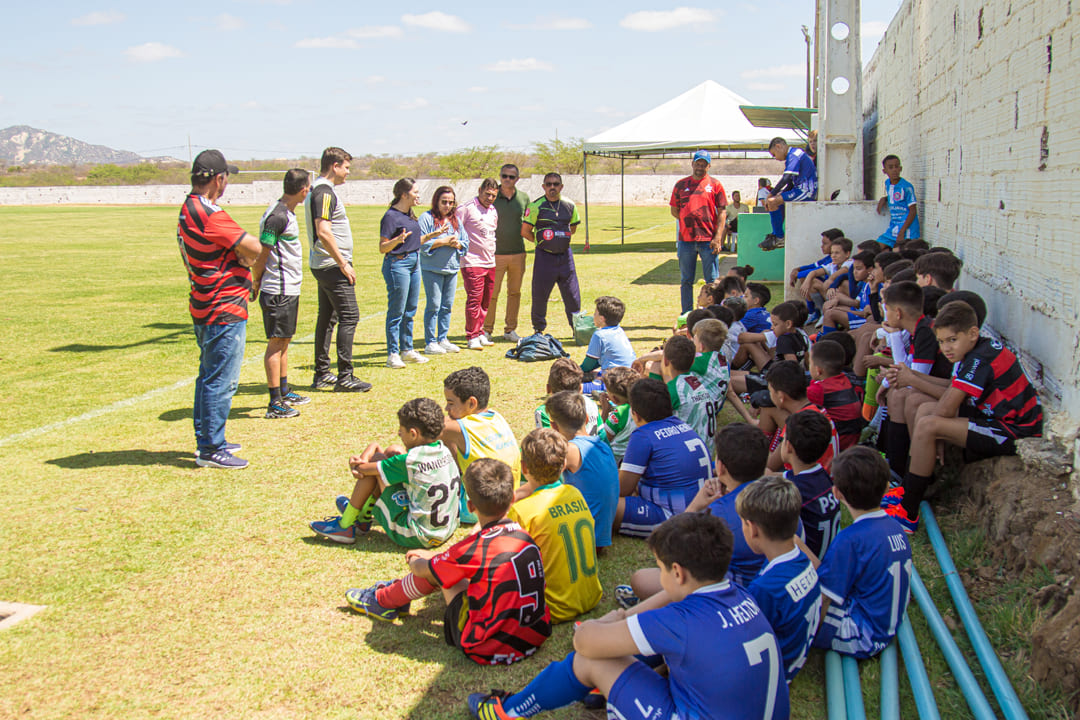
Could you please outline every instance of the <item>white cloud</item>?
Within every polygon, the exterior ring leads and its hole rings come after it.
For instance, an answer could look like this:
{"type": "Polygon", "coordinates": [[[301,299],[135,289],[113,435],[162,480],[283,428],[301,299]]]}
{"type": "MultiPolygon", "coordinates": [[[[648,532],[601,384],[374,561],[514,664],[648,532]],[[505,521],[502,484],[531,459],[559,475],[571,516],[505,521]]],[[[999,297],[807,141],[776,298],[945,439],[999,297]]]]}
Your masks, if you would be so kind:
{"type": "Polygon", "coordinates": [[[599,114],[615,118],[625,117],[629,115],[629,113],[621,109],[602,105],[593,109],[593,112],[599,114]]]}
{"type": "Polygon", "coordinates": [[[424,98],[420,98],[418,97],[411,101],[404,102],[398,105],[399,110],[407,111],[420,109],[429,105],[430,103],[424,98]]]}
{"type": "Polygon", "coordinates": [[[347,31],[346,34],[353,38],[364,39],[387,37],[400,37],[403,33],[400,27],[394,26],[364,26],[362,27],[354,28],[347,31]]]}
{"type": "Polygon", "coordinates": [[[488,88],[483,86],[473,86],[468,88],[468,92],[473,93],[484,93],[488,91],[488,88]]]}
{"type": "Polygon", "coordinates": [[[380,75],[371,75],[366,78],[365,82],[370,85],[373,85],[385,82],[386,78],[380,75]]]}
{"type": "Polygon", "coordinates": [[[751,82],[746,86],[751,90],[760,91],[777,91],[784,90],[786,86],[782,83],[773,83],[751,82]]]}
{"type": "Polygon", "coordinates": [[[740,76],[744,79],[771,78],[786,78],[805,77],[806,68],[804,64],[789,64],[762,68],[741,72],[740,76]]]}
{"type": "Polygon", "coordinates": [[[79,17],[72,19],[71,24],[78,26],[90,26],[111,24],[123,21],[125,18],[125,14],[115,11],[95,11],[79,17]]]}
{"type": "Polygon", "coordinates": [[[551,71],[555,69],[550,63],[532,58],[502,60],[490,65],[484,66],[484,69],[493,72],[517,72],[540,71],[551,71]]]}
{"type": "Polygon", "coordinates": [[[331,36],[319,38],[305,38],[297,41],[293,47],[305,49],[356,49],[361,46],[354,39],[340,36],[331,36]]]}
{"type": "Polygon", "coordinates": [[[533,31],[570,31],[591,29],[592,25],[591,22],[583,18],[556,18],[554,19],[538,19],[532,23],[526,24],[509,24],[505,27],[512,30],[533,31]]]}
{"type": "Polygon", "coordinates": [[[124,52],[131,60],[139,62],[154,62],[169,58],[183,57],[183,53],[177,48],[158,42],[148,42],[141,45],[134,46],[127,48],[124,52]]]}
{"type": "Polygon", "coordinates": [[[408,25],[430,29],[461,33],[470,32],[471,26],[459,17],[436,11],[418,15],[408,14],[402,16],[402,22],[408,25]]]}
{"type": "Polygon", "coordinates": [[[888,27],[888,23],[880,21],[867,21],[860,24],[860,34],[863,40],[874,38],[879,39],[886,31],[888,27]]]}
{"type": "Polygon", "coordinates": [[[713,22],[719,15],[713,11],[699,8],[679,7],[669,11],[643,11],[632,13],[623,18],[619,24],[626,29],[649,32],[668,30],[686,25],[708,23],[713,22]]]}
{"type": "Polygon", "coordinates": [[[216,29],[220,31],[233,31],[240,30],[246,27],[246,23],[242,18],[225,13],[215,17],[216,29]]]}

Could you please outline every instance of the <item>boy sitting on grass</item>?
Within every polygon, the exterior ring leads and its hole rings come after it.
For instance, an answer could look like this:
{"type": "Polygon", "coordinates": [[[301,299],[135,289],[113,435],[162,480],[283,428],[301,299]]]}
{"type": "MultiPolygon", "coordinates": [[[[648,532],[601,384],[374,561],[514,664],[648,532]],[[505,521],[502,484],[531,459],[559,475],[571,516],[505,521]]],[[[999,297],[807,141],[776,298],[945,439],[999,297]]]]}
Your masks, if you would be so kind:
{"type": "Polygon", "coordinates": [[[551,396],[546,403],[553,429],[569,443],[565,454],[564,483],[581,491],[595,524],[595,547],[598,551],[611,545],[612,528],[619,495],[618,467],[610,447],[599,437],[586,435],[583,428],[586,421],[584,395],[571,391],[562,391],[551,396]]]}
{"type": "MultiPolygon", "coordinates": [[[[770,315],[771,329],[761,333],[744,332],[739,339],[740,346],[746,349],[755,366],[763,373],[775,360],[789,360],[804,364],[809,345],[807,338],[800,330],[798,323],[804,313],[794,301],[780,303],[774,307],[770,315]]],[[[765,389],[760,374],[753,375],[745,370],[736,370],[731,373],[731,386],[736,393],[754,392],[765,389]]]]}
{"type": "Polygon", "coordinates": [[[924,404],[919,408],[911,443],[910,464],[902,486],[887,492],[884,502],[887,510],[910,534],[917,529],[920,504],[928,485],[932,482],[938,443],[942,441],[968,449],[984,457],[1016,454],[1016,439],[1042,436],[1043,411],[1036,392],[1015,355],[999,342],[980,336],[976,311],[964,301],[953,301],[941,307],[934,328],[941,349],[948,361],[955,364],[950,386],[936,404],[924,404]]]}
{"type": "MultiPolygon", "coordinates": [[[[724,393],[717,398],[719,377],[708,383],[703,377],[692,372],[697,357],[695,341],[679,336],[673,336],[665,342],[661,364],[661,376],[669,391],[673,412],[687,423],[708,447],[715,431],[715,417],[724,399],[724,393]]],[[[709,360],[708,356],[701,364],[703,369],[707,368],[709,360]]],[[[726,386],[722,389],[726,395],[726,386]]]]}
{"type": "Polygon", "coordinates": [[[908,602],[911,567],[911,549],[904,530],[879,507],[889,481],[889,467],[879,453],[865,446],[857,446],[838,455],[833,465],[834,494],[849,510],[853,519],[851,524],[839,532],[817,568],[821,590],[825,598],[822,610],[822,621],[812,645],[861,659],[871,657],[885,649],[895,636],[908,602]]]}
{"type": "MultiPolygon", "coordinates": [[[[780,451],[780,445],[784,438],[784,429],[789,416],[799,412],[817,412],[828,420],[828,416],[824,409],[810,402],[807,397],[807,380],[801,365],[791,361],[779,361],[772,366],[766,374],[769,395],[774,407],[762,408],[758,427],[772,437],[768,462],[768,469],[773,472],[778,472],[785,468],[780,451]]],[[[839,452],[837,432],[830,419],[831,442],[818,461],[828,471],[833,458],[839,452]]]]}
{"type": "MultiPolygon", "coordinates": [[[[570,358],[559,358],[553,361],[549,369],[546,390],[548,396],[563,391],[583,392],[583,373],[580,367],[570,358]]],[[[585,402],[587,417],[585,429],[587,435],[597,435],[600,413],[600,409],[592,397],[585,395],[585,402]]],[[[546,402],[534,410],[535,428],[551,428],[551,423],[546,408],[546,402]]]]}
{"type": "Polygon", "coordinates": [[[617,465],[621,464],[630,435],[637,428],[631,415],[629,402],[630,388],[641,376],[630,368],[615,367],[606,374],[605,381],[606,388],[601,397],[601,411],[603,419],[602,429],[597,433],[610,446],[617,465]]]}
{"type": "Polygon", "coordinates": [[[836,429],[839,450],[844,450],[858,443],[862,430],[867,425],[862,415],[862,402],[850,380],[843,370],[846,354],[841,344],[825,338],[816,343],[811,350],[809,367],[812,380],[807,389],[807,399],[816,406],[823,408],[836,429]]]}
{"type": "Polygon", "coordinates": [[[802,499],[800,517],[805,531],[805,544],[816,556],[821,557],[839,531],[841,519],[839,502],[832,492],[832,478],[819,462],[819,458],[827,451],[832,439],[831,430],[827,419],[815,412],[800,412],[788,417],[785,427],[785,437],[780,447],[783,462],[791,468],[784,471],[784,477],[792,482],[798,490],[802,499]]]}
{"type": "Polygon", "coordinates": [[[786,679],[789,685],[804,664],[820,620],[821,594],[816,571],[810,559],[796,546],[795,537],[799,526],[801,498],[799,492],[791,482],[778,476],[768,476],[751,483],[738,496],[735,506],[741,521],[741,533],[750,549],[764,556],[768,562],[747,587],[773,628],[781,647],[786,679]]]}
{"type": "Polygon", "coordinates": [[[408,548],[431,548],[445,543],[458,527],[458,502],[460,475],[451,452],[438,438],[444,426],[443,412],[434,400],[419,397],[406,403],[398,411],[399,428],[398,435],[405,447],[390,446],[384,450],[374,443],[369,445],[361,455],[350,457],[349,467],[356,480],[351,497],[337,496],[336,504],[341,515],[310,523],[311,529],[318,535],[342,544],[354,544],[357,533],[367,533],[372,522],[361,517],[366,509],[395,543],[408,548]]]}
{"type": "Polygon", "coordinates": [[[588,386],[584,392],[603,389],[603,382],[596,379],[611,368],[619,366],[628,367],[634,362],[635,354],[629,340],[620,325],[626,310],[625,304],[618,298],[611,296],[601,296],[596,299],[593,318],[596,329],[590,340],[581,369],[588,376],[588,386]]]}
{"type": "Polygon", "coordinates": [[[448,645],[461,648],[466,656],[481,665],[510,664],[532,655],[551,634],[550,613],[545,601],[545,576],[539,548],[519,524],[505,517],[512,503],[514,479],[509,465],[488,457],[471,463],[464,477],[470,505],[479,518],[481,529],[439,554],[426,550],[411,550],[405,555],[411,572],[400,580],[347,591],[345,600],[352,609],[380,620],[393,621],[413,601],[441,589],[445,601],[444,638],[448,645]]]}
{"type": "Polygon", "coordinates": [[[764,615],[748,592],[724,579],[732,546],[732,534],[721,520],[704,514],[686,513],[665,521],[647,538],[662,578],[663,591],[629,610],[614,610],[601,618],[584,622],[575,629],[573,653],[543,669],[522,691],[512,695],[499,691],[469,695],[468,704],[472,717],[487,720],[526,717],[581,701],[596,687],[607,699],[609,717],[632,718],[712,718],[722,711],[724,717],[780,719],[789,717],[789,695],[779,667],[779,643],[764,615]],[[669,669],[665,678],[635,656],[659,656],[669,669]]]}
{"type": "MultiPolygon", "coordinates": [[[[509,465],[515,479],[520,477],[520,456],[519,447],[512,430],[504,418],[495,410],[488,407],[490,396],[490,379],[482,368],[476,366],[453,371],[444,380],[444,395],[446,402],[447,419],[440,439],[454,452],[462,476],[474,460],[485,458],[497,459],[509,465]]],[[[459,509],[462,523],[469,525],[474,524],[478,518],[468,509],[466,490],[463,484],[461,489],[459,509]]]]}
{"type": "Polygon", "coordinates": [[[595,607],[603,594],[598,574],[594,520],[582,493],[575,487],[561,481],[560,476],[566,459],[568,442],[554,429],[534,429],[522,440],[522,462],[526,483],[517,489],[514,502],[506,516],[520,525],[541,550],[546,584],[545,596],[553,624],[571,620],[595,607]]]}

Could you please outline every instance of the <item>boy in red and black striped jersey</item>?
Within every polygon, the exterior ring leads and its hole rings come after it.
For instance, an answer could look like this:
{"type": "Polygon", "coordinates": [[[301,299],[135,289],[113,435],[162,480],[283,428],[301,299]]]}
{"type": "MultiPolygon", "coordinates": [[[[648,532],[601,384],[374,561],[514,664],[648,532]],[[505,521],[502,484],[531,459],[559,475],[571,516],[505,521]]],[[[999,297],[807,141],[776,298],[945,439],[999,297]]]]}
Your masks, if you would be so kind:
{"type": "Polygon", "coordinates": [[[471,660],[484,665],[510,664],[533,654],[551,634],[550,612],[545,601],[545,578],[540,550],[531,537],[505,515],[513,502],[514,478],[510,467],[497,459],[481,458],[468,465],[464,480],[469,499],[469,508],[479,516],[479,530],[442,553],[412,549],[406,556],[412,573],[391,583],[379,583],[366,589],[348,589],[345,599],[354,610],[388,622],[407,610],[409,603],[441,588],[446,604],[443,634],[448,645],[459,647],[471,660]]]}
{"type": "Polygon", "coordinates": [[[1016,452],[1015,441],[1020,438],[1041,436],[1043,415],[1038,397],[1015,355],[1000,343],[980,336],[975,311],[967,303],[956,301],[947,304],[939,312],[934,330],[943,353],[949,362],[956,363],[950,385],[937,404],[925,404],[919,409],[911,444],[910,465],[902,486],[887,493],[883,501],[886,511],[900,522],[909,533],[917,529],[919,508],[926,488],[931,483],[936,457],[936,441],[942,440],[968,449],[982,456],[1010,455],[1016,452]]]}
{"type": "Polygon", "coordinates": [[[823,408],[837,430],[840,452],[858,443],[861,432],[866,423],[862,415],[862,400],[856,392],[850,380],[843,372],[845,356],[844,348],[838,343],[825,338],[814,345],[810,352],[809,370],[812,380],[807,390],[807,399],[812,403],[823,408]]]}
{"type": "Polygon", "coordinates": [[[801,364],[787,360],[774,362],[766,374],[769,395],[775,407],[762,409],[758,427],[769,433],[779,428],[772,437],[767,469],[775,473],[789,468],[783,461],[781,445],[785,437],[787,419],[793,414],[801,412],[817,412],[829,420],[831,435],[831,442],[818,461],[827,472],[831,468],[832,459],[839,451],[837,430],[824,409],[807,399],[807,380],[801,364]]]}

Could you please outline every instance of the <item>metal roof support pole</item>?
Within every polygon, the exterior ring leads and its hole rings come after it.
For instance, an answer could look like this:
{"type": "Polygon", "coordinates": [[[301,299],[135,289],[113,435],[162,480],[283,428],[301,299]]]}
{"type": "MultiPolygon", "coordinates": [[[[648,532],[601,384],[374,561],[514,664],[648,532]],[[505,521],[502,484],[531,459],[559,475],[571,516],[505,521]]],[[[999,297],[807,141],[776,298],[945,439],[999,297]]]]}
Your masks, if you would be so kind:
{"type": "Polygon", "coordinates": [[[838,200],[863,200],[861,143],[861,97],[860,4],[858,0],[818,0],[818,12],[824,10],[822,26],[824,70],[819,92],[820,123],[818,145],[819,200],[830,200],[833,193],[839,191],[838,200]]]}
{"type": "Polygon", "coordinates": [[[588,251],[590,243],[589,232],[588,194],[587,187],[587,161],[588,153],[583,153],[583,170],[584,192],[584,208],[586,233],[585,242],[585,250],[588,251]]]}
{"type": "Polygon", "coordinates": [[[620,245],[624,244],[625,240],[625,155],[620,155],[620,203],[621,217],[620,221],[621,233],[620,245]]]}

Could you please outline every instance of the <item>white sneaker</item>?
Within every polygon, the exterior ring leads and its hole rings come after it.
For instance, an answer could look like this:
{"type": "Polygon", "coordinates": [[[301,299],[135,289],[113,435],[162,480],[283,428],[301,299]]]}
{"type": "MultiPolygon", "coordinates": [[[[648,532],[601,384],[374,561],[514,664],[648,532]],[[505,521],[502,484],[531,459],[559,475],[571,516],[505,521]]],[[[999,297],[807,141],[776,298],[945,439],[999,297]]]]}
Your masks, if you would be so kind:
{"type": "Polygon", "coordinates": [[[386,367],[393,369],[400,369],[405,367],[405,364],[398,353],[389,353],[386,363],[386,367]]]}
{"type": "Polygon", "coordinates": [[[444,339],[438,343],[439,347],[440,347],[448,353],[456,353],[460,352],[460,347],[454,344],[447,339],[444,339]]]}
{"type": "Polygon", "coordinates": [[[468,341],[468,349],[473,350],[483,350],[484,344],[481,338],[483,336],[478,336],[473,338],[468,341]]]}
{"type": "Polygon", "coordinates": [[[509,331],[503,335],[503,339],[507,341],[515,343],[515,344],[519,342],[521,338],[515,331],[509,331]]]}
{"type": "Polygon", "coordinates": [[[495,344],[486,333],[482,333],[479,337],[480,342],[485,346],[490,346],[495,344]]]}
{"type": "Polygon", "coordinates": [[[414,349],[406,352],[402,355],[402,358],[405,362],[417,364],[421,364],[429,362],[429,359],[423,356],[414,349]]]}
{"type": "Polygon", "coordinates": [[[428,355],[437,355],[446,354],[447,350],[439,344],[433,342],[429,343],[425,346],[424,353],[428,355]]]}

